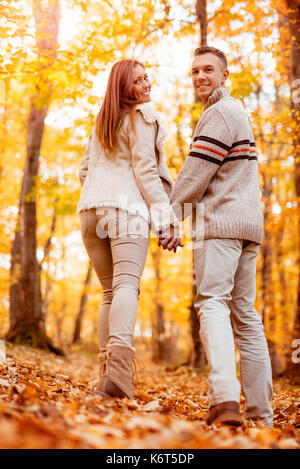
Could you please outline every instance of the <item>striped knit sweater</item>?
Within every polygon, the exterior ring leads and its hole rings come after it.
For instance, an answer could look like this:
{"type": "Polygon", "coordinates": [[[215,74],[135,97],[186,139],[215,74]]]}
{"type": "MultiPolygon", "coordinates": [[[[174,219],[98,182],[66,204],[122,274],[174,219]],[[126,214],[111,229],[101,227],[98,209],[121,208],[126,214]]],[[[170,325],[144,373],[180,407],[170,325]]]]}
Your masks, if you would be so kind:
{"type": "Polygon", "coordinates": [[[253,134],[244,110],[235,99],[231,97],[227,89],[222,87],[215,90],[208,100],[203,113],[197,124],[193,137],[189,154],[179,174],[171,194],[171,202],[180,220],[189,214],[189,210],[182,211],[184,204],[195,204],[201,202],[200,220],[198,216],[195,235],[198,238],[228,238],[248,240],[260,244],[263,236],[263,224],[258,177],[257,156],[253,134]]]}

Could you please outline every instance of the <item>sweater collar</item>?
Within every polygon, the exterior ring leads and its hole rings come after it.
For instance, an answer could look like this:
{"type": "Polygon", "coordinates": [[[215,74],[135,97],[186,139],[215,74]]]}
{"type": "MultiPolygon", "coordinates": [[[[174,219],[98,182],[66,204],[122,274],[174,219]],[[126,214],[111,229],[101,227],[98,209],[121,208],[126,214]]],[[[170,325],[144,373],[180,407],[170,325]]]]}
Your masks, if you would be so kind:
{"type": "Polygon", "coordinates": [[[228,89],[224,87],[220,87],[216,89],[213,92],[209,97],[204,107],[204,110],[208,109],[209,107],[217,102],[223,98],[226,97],[230,96],[230,93],[228,89]]]}

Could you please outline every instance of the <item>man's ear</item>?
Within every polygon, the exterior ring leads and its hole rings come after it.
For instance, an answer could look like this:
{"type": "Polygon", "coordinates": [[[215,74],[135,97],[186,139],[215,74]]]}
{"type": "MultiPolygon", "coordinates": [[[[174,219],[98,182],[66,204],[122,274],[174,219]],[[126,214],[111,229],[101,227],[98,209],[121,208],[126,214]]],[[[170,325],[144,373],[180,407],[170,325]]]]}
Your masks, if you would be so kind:
{"type": "Polygon", "coordinates": [[[229,75],[229,70],[227,69],[226,68],[223,72],[223,74],[221,83],[222,87],[225,83],[225,82],[229,75]]]}

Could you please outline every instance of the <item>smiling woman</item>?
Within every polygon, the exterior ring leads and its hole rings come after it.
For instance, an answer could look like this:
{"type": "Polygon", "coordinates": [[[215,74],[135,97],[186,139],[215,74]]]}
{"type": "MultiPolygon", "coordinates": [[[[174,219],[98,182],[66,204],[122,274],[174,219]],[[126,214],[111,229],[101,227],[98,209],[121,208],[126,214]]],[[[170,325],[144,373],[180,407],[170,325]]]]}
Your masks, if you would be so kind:
{"type": "Polygon", "coordinates": [[[135,60],[123,60],[118,62],[113,66],[110,74],[104,99],[100,110],[96,119],[96,134],[102,146],[107,150],[112,150],[116,142],[118,132],[124,112],[129,112],[132,126],[135,127],[134,121],[135,105],[150,101],[150,84],[143,64],[135,60]]]}
{"type": "MultiPolygon", "coordinates": [[[[102,397],[133,397],[132,364],[135,353],[133,345],[133,337],[137,312],[140,287],[140,280],[145,264],[149,240],[149,225],[158,236],[160,232],[174,235],[174,225],[178,224],[165,188],[171,189],[172,181],[165,163],[163,143],[165,138],[165,133],[161,126],[158,114],[148,103],[150,99],[150,83],[143,64],[134,60],[123,60],[114,64],[109,77],[105,96],[80,167],[80,179],[83,186],[77,210],[81,217],[81,231],[84,244],[103,289],[103,302],[99,317],[100,367],[100,381],[95,390],[96,395],[102,397]],[[162,180],[167,183],[164,187],[162,180]]],[[[181,242],[179,237],[173,236],[174,242],[174,252],[181,242]]]]}
{"type": "Polygon", "coordinates": [[[135,98],[139,101],[143,103],[149,102],[151,98],[150,97],[150,93],[151,87],[148,76],[143,66],[138,64],[134,67],[133,74],[133,93],[135,98]]]}

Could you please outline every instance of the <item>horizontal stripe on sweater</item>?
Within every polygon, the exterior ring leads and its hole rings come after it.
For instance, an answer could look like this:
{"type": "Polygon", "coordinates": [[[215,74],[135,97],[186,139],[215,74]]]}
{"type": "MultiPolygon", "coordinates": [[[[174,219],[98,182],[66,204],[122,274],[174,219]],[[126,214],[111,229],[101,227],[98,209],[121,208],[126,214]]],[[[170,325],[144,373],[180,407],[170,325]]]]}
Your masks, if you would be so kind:
{"type": "Polygon", "coordinates": [[[248,145],[251,147],[256,147],[256,144],[247,139],[235,142],[230,147],[224,143],[220,141],[210,137],[206,136],[198,136],[193,139],[193,141],[191,145],[192,146],[194,142],[199,141],[203,141],[211,143],[220,147],[228,151],[229,151],[233,148],[242,145],[248,145]]]}
{"type": "Polygon", "coordinates": [[[257,154],[255,144],[254,142],[250,142],[250,140],[244,140],[238,141],[233,143],[231,147],[228,146],[222,142],[213,138],[205,136],[199,136],[194,139],[190,147],[190,155],[196,157],[204,159],[213,163],[219,165],[226,161],[231,161],[244,159],[251,160],[257,160],[257,154]],[[219,151],[219,149],[227,150],[228,153],[219,151]],[[241,152],[245,154],[236,155],[232,155],[241,152]],[[206,144],[200,144],[203,142],[206,144]],[[245,145],[249,145],[246,148],[245,145]],[[237,148],[239,146],[242,148],[237,148]],[[198,143],[194,143],[197,141],[198,143]],[[214,148],[217,147],[218,149],[214,148]]]}
{"type": "MultiPolygon", "coordinates": [[[[220,147],[221,148],[228,151],[231,150],[229,149],[231,148],[222,142],[213,138],[206,136],[197,136],[199,137],[195,137],[193,141],[194,142],[201,140],[202,141],[208,142],[220,147]]],[[[192,144],[193,146],[193,143],[192,144]]]]}
{"type": "Polygon", "coordinates": [[[194,144],[191,147],[191,149],[198,148],[206,150],[210,152],[212,152],[224,158],[226,157],[226,154],[220,152],[210,147],[204,145],[194,144]]]}
{"type": "Polygon", "coordinates": [[[220,166],[225,163],[229,161],[240,160],[257,160],[257,156],[252,156],[245,154],[246,155],[228,156],[222,161],[216,158],[210,156],[206,154],[192,151],[188,155],[191,156],[206,160],[211,162],[220,166]]]}
{"type": "Polygon", "coordinates": [[[242,155],[239,155],[237,156],[226,157],[225,161],[224,159],[224,163],[229,162],[227,161],[242,160],[257,160],[257,156],[242,155]]]}
{"type": "Polygon", "coordinates": [[[235,142],[232,144],[231,148],[233,148],[240,145],[251,145],[249,146],[254,147],[256,146],[254,142],[250,142],[250,140],[246,139],[247,140],[243,140],[235,142]]]}
{"type": "Polygon", "coordinates": [[[250,146],[249,148],[244,148],[233,150],[230,151],[229,154],[244,151],[242,152],[256,153],[256,150],[251,150],[250,146]]]}
{"type": "Polygon", "coordinates": [[[210,162],[218,165],[221,166],[223,162],[222,161],[205,154],[200,153],[191,151],[189,154],[189,156],[191,156],[206,160],[206,161],[210,161],[210,162]]]}

